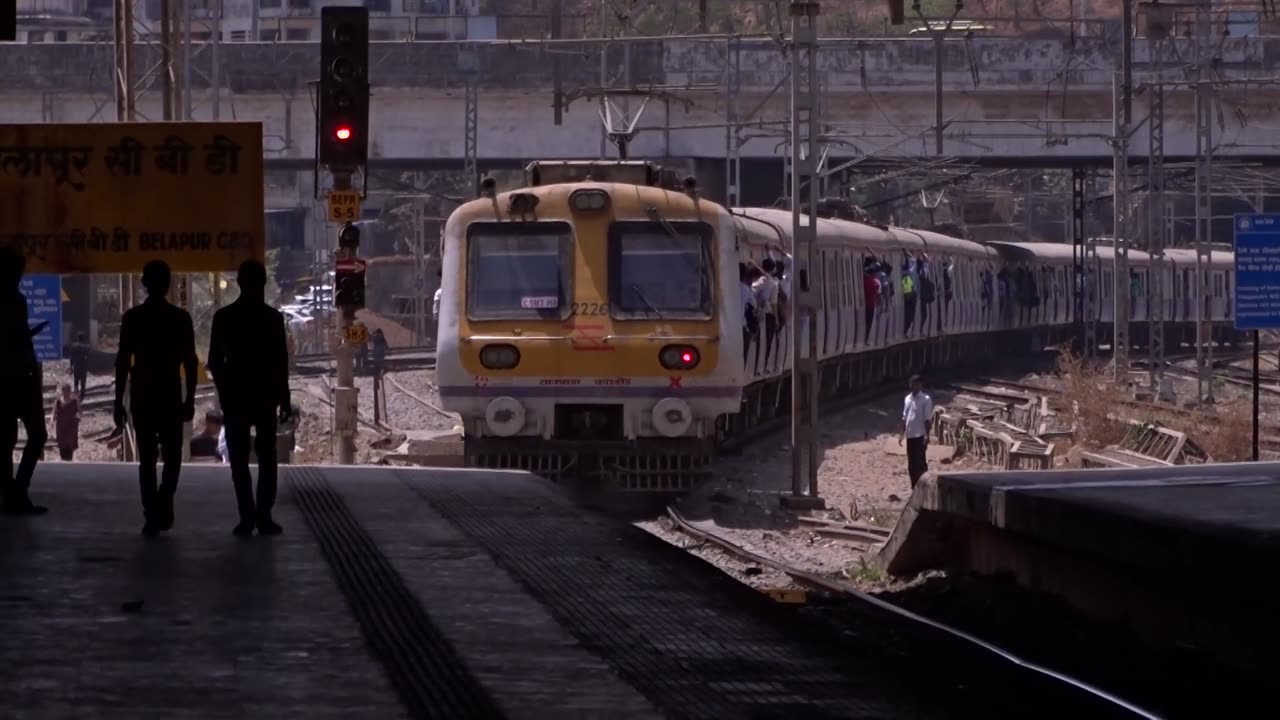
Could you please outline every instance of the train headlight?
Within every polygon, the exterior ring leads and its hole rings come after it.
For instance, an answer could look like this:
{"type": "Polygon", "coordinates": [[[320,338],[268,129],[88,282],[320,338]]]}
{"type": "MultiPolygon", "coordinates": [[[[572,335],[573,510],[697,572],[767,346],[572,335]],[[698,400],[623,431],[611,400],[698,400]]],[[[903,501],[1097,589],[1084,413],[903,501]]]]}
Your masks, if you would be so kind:
{"type": "Polygon", "coordinates": [[[513,345],[490,345],[484,347],[480,353],[480,361],[486,368],[496,370],[505,370],[515,368],[520,363],[520,351],[513,345]]]}
{"type": "Polygon", "coordinates": [[[488,404],[485,413],[485,418],[488,429],[495,435],[502,437],[509,437],[515,435],[522,430],[525,424],[526,415],[524,407],[514,398],[504,396],[495,399],[488,404]]]}
{"type": "Polygon", "coordinates": [[[696,347],[679,345],[670,345],[662,348],[659,354],[659,360],[663,367],[669,370],[690,370],[696,367],[700,361],[700,354],[696,347]]]}
{"type": "Polygon", "coordinates": [[[657,403],[652,412],[652,421],[655,429],[661,434],[667,437],[678,437],[684,435],[692,424],[693,416],[690,406],[685,401],[675,398],[666,398],[657,403]]]}
{"type": "Polygon", "coordinates": [[[584,189],[573,192],[569,199],[570,205],[574,211],[602,211],[608,208],[610,204],[610,197],[605,191],[597,189],[584,189]]]}

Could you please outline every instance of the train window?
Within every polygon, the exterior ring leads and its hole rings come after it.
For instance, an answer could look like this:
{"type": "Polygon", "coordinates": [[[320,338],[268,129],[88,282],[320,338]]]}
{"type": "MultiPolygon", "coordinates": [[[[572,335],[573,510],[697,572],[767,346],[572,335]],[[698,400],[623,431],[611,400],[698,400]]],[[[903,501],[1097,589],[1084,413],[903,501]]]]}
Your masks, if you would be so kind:
{"type": "Polygon", "coordinates": [[[711,226],[704,222],[674,221],[670,222],[618,221],[610,225],[610,296],[613,317],[622,318],[672,317],[706,319],[711,317],[713,306],[712,280],[713,260],[711,242],[714,236],[711,226]]]}
{"type": "Polygon", "coordinates": [[[571,226],[563,222],[508,223],[477,222],[467,228],[468,273],[467,280],[467,316],[475,320],[529,318],[564,319],[570,307],[572,274],[571,267],[571,226]]]}

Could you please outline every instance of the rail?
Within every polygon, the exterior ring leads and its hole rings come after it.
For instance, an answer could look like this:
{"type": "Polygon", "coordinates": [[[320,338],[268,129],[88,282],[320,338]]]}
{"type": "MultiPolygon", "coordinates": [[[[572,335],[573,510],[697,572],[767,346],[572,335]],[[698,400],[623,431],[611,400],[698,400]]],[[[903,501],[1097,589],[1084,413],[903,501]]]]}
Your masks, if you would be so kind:
{"type": "Polygon", "coordinates": [[[667,507],[667,514],[679,531],[702,542],[711,544],[728,553],[741,559],[780,571],[798,583],[816,588],[868,604],[897,616],[966,641],[1013,664],[1073,687],[1149,720],[1160,720],[1158,716],[1127,701],[1081,680],[1029,661],[973,635],[909,611],[874,597],[846,583],[822,577],[787,564],[752,552],[717,534],[702,530],[691,524],[673,507],[667,507]]]}

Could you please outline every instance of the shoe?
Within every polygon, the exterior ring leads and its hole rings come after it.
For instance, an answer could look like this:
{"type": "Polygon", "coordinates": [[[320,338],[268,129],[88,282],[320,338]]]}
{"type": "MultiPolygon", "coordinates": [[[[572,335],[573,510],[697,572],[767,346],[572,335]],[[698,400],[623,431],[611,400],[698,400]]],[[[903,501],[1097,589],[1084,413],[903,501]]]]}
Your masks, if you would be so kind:
{"type": "Polygon", "coordinates": [[[160,534],[160,529],[159,525],[151,521],[147,521],[144,525],[141,534],[147,537],[156,537],[160,534]]]}
{"type": "Polygon", "coordinates": [[[0,512],[7,515],[14,516],[37,516],[47,514],[48,508],[43,506],[39,506],[32,503],[28,497],[22,496],[8,496],[0,504],[0,512]]]}
{"type": "Polygon", "coordinates": [[[166,505],[161,508],[160,516],[157,520],[156,525],[160,531],[167,531],[172,529],[174,522],[174,513],[171,505],[166,505]]]}
{"type": "Polygon", "coordinates": [[[233,535],[240,537],[248,537],[254,532],[255,526],[253,522],[249,521],[242,521],[233,528],[233,535]]]}
{"type": "Polygon", "coordinates": [[[260,535],[266,535],[270,536],[279,535],[283,532],[283,528],[268,517],[258,520],[257,527],[260,535]]]}

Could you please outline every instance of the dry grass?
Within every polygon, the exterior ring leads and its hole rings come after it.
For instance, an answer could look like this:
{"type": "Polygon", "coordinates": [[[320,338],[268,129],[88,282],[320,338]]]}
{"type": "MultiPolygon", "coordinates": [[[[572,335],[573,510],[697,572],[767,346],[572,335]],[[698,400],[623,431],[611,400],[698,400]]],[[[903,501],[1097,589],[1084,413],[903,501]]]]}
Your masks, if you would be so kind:
{"type": "Polygon", "coordinates": [[[1093,363],[1064,349],[1060,353],[1057,363],[1057,371],[1063,382],[1063,410],[1076,429],[1075,445],[1096,448],[1117,443],[1123,438],[1128,429],[1126,424],[1109,417],[1117,408],[1115,401],[1117,393],[1123,392],[1101,363],[1093,363]]]}
{"type": "Polygon", "coordinates": [[[1116,401],[1128,393],[1128,389],[1117,385],[1108,368],[1063,350],[1058,359],[1058,373],[1063,381],[1065,411],[1076,426],[1076,446],[1098,448],[1118,443],[1123,439],[1130,426],[1122,421],[1130,419],[1154,424],[1183,433],[1215,462],[1245,461],[1251,457],[1252,417],[1248,402],[1231,402],[1218,405],[1212,417],[1122,405],[1116,401]]]}

